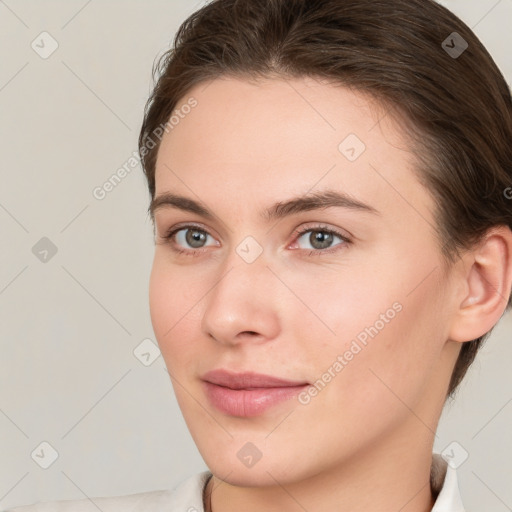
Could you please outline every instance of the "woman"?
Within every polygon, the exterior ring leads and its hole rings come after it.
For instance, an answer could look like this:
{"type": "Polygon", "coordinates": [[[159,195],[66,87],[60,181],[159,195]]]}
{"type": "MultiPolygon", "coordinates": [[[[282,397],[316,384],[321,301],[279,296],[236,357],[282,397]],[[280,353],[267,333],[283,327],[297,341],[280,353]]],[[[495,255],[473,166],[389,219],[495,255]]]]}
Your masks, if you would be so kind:
{"type": "Polygon", "coordinates": [[[159,79],[147,106],[138,144],[151,197],[150,212],[155,228],[155,254],[150,283],[151,320],[184,418],[209,470],[184,480],[177,489],[114,497],[34,505],[13,510],[29,512],[58,506],[58,510],[211,511],[296,511],[463,512],[455,470],[465,455],[461,445],[448,446],[442,457],[432,453],[436,428],[446,398],[454,393],[480,346],[509,305],[512,276],[512,218],[506,191],[512,180],[512,101],[505,79],[471,30],[450,12],[431,0],[215,0],[191,16],[178,30],[174,47],[158,62],[159,79]]]}

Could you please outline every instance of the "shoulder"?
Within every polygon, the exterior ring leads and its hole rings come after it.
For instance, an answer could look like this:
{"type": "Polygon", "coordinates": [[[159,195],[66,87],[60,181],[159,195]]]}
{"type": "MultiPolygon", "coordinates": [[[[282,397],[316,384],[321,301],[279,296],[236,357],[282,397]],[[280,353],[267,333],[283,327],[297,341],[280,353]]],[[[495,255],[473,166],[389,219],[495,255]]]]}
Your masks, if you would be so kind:
{"type": "Polygon", "coordinates": [[[180,483],[173,489],[152,491],[119,496],[86,498],[75,500],[67,500],[43,502],[12,508],[2,512],[96,512],[100,511],[105,512],[159,512],[164,509],[170,512],[203,512],[202,494],[205,485],[211,475],[210,471],[204,471],[188,478],[180,483]]]}

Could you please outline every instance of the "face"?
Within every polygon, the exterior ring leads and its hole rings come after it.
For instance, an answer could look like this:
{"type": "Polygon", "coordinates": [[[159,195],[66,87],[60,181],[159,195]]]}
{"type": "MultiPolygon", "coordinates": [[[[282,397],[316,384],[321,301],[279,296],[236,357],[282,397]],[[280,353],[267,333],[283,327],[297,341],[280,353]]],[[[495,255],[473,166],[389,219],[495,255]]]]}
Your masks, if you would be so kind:
{"type": "Polygon", "coordinates": [[[369,452],[394,453],[431,441],[454,360],[446,344],[450,312],[450,277],[442,273],[443,262],[436,237],[433,200],[414,174],[414,157],[395,120],[361,93],[310,78],[289,80],[268,79],[257,84],[227,77],[196,86],[177,106],[195,103],[163,137],[156,162],[156,198],[171,195],[154,203],[156,246],[150,282],[150,310],[154,331],[170,374],[177,399],[193,439],[212,472],[237,485],[274,485],[276,480],[284,484],[341,467],[353,457],[369,452]]]}

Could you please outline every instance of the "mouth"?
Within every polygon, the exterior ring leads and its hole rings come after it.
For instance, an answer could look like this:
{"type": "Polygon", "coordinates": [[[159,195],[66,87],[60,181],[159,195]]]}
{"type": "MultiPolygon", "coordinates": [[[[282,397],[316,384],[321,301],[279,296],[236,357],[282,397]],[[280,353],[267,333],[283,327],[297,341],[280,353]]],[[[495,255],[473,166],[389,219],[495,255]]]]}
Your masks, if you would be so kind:
{"type": "Polygon", "coordinates": [[[267,375],[259,374],[253,372],[235,373],[220,369],[208,372],[202,377],[205,394],[212,405],[225,414],[240,417],[252,417],[260,415],[269,409],[290,399],[299,394],[310,383],[303,381],[291,381],[267,375]]]}

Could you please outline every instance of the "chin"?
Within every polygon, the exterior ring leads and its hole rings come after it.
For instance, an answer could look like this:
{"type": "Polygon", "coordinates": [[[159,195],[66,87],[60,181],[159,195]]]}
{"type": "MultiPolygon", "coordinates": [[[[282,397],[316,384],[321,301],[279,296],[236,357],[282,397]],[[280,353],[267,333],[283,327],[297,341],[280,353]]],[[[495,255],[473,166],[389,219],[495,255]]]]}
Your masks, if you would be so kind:
{"type": "MultiPolygon", "coordinates": [[[[276,482],[285,485],[311,476],[311,471],[303,454],[288,456],[274,446],[261,447],[261,458],[250,460],[251,447],[246,447],[244,452],[237,445],[245,446],[245,443],[232,442],[225,446],[221,454],[218,445],[212,446],[205,450],[200,451],[202,456],[210,471],[218,478],[232,485],[242,487],[258,487],[275,486],[276,482]]],[[[258,457],[255,450],[253,456],[258,457]]]]}
{"type": "Polygon", "coordinates": [[[296,480],[298,477],[291,473],[283,470],[283,468],[272,466],[263,466],[261,461],[256,465],[251,468],[241,467],[241,463],[223,464],[216,461],[212,464],[208,464],[210,471],[218,478],[233,486],[242,487],[270,487],[276,485],[276,481],[285,485],[296,480]]]}

